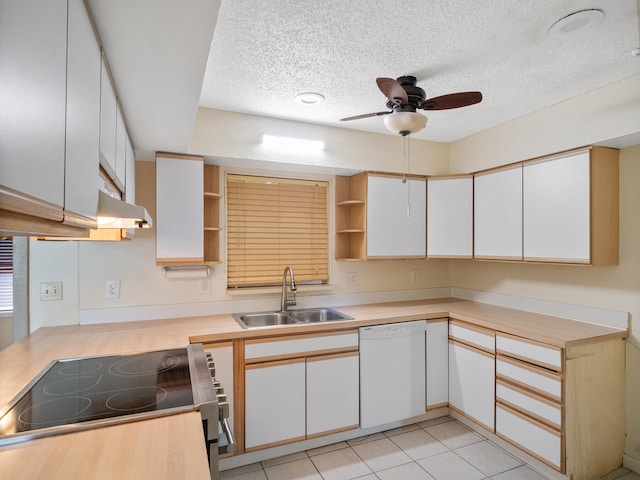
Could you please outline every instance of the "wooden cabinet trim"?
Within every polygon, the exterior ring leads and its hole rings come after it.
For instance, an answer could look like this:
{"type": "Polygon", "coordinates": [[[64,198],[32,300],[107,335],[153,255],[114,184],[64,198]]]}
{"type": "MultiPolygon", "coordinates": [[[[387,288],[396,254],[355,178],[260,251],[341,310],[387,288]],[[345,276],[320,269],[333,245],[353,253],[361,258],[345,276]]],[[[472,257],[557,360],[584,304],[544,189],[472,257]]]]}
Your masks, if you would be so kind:
{"type": "Polygon", "coordinates": [[[473,178],[474,173],[469,173],[467,174],[454,174],[448,175],[430,176],[427,178],[428,182],[442,180],[460,179],[469,178],[473,178]]]}
{"type": "Polygon", "coordinates": [[[494,352],[488,350],[482,347],[461,341],[460,341],[451,337],[449,339],[449,344],[459,346],[466,349],[482,355],[495,360],[495,356],[494,352]]]}
{"type": "Polygon", "coordinates": [[[245,449],[246,454],[247,453],[251,452],[279,446],[284,445],[291,443],[300,442],[305,440],[307,436],[300,436],[280,441],[267,444],[259,445],[245,449]]]}
{"type": "Polygon", "coordinates": [[[328,360],[343,358],[355,357],[359,356],[359,350],[355,349],[356,350],[347,351],[339,353],[327,354],[322,353],[315,355],[309,355],[305,358],[307,362],[312,362],[328,360]]]}
{"type": "Polygon", "coordinates": [[[345,335],[358,334],[358,329],[348,329],[350,330],[328,331],[319,333],[293,334],[279,334],[274,336],[248,339],[245,342],[246,345],[274,342],[287,341],[309,338],[326,337],[340,335],[345,335]]]}
{"type": "Polygon", "coordinates": [[[204,157],[196,155],[181,154],[166,152],[156,152],[156,157],[165,158],[176,159],[180,160],[181,159],[187,160],[204,161],[204,157]]]}
{"type": "Polygon", "coordinates": [[[492,168],[485,170],[474,172],[473,176],[481,176],[491,174],[523,167],[523,162],[517,162],[515,163],[501,166],[492,168]]]}
{"type": "Polygon", "coordinates": [[[351,425],[340,428],[335,429],[306,435],[306,439],[311,439],[325,436],[333,434],[351,430],[359,428],[359,424],[353,424],[355,425],[351,425]]]}
{"type": "Polygon", "coordinates": [[[521,162],[523,166],[546,162],[560,159],[572,156],[583,153],[587,153],[591,151],[594,147],[589,146],[576,149],[559,152],[545,156],[531,159],[521,162]]]}
{"type": "Polygon", "coordinates": [[[529,370],[537,374],[553,379],[562,380],[562,374],[553,370],[542,367],[514,357],[514,356],[507,353],[497,352],[498,358],[502,361],[512,364],[524,369],[529,370]]]}
{"type": "Polygon", "coordinates": [[[306,362],[304,357],[298,357],[296,358],[273,359],[264,360],[257,362],[248,363],[248,360],[244,365],[245,370],[249,370],[262,368],[266,368],[284,365],[302,363],[306,362]]]}
{"type": "Polygon", "coordinates": [[[246,364],[248,369],[250,365],[273,362],[286,362],[291,360],[293,364],[296,361],[304,361],[304,358],[311,357],[335,355],[354,352],[354,347],[338,347],[338,348],[315,350],[310,350],[284,354],[261,357],[245,358],[245,366],[246,364]]]}
{"type": "Polygon", "coordinates": [[[62,207],[35,197],[4,186],[0,184],[0,209],[54,221],[62,222],[64,218],[63,208],[62,207]]]}

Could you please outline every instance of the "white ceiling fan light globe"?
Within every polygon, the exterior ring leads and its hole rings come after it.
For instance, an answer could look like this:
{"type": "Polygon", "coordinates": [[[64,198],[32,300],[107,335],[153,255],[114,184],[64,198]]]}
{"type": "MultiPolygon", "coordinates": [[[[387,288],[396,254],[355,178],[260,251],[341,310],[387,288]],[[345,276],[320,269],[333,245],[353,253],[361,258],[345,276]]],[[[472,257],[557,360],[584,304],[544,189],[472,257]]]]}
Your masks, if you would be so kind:
{"type": "Polygon", "coordinates": [[[406,135],[415,133],[421,130],[426,126],[428,118],[424,115],[414,112],[394,112],[384,117],[384,121],[386,128],[392,132],[405,136],[406,135]]]}

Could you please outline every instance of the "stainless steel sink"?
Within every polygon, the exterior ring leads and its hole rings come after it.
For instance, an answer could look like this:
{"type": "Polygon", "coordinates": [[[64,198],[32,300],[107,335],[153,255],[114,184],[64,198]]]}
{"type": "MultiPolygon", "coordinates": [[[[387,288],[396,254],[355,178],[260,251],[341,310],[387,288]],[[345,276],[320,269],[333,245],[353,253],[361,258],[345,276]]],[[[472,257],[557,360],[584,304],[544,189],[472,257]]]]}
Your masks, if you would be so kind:
{"type": "Polygon", "coordinates": [[[295,323],[294,320],[282,312],[263,312],[259,313],[237,314],[232,315],[240,324],[244,328],[253,328],[275,326],[295,323]]]}
{"type": "Polygon", "coordinates": [[[329,308],[314,308],[312,309],[307,309],[293,310],[285,312],[297,322],[302,323],[310,323],[352,319],[351,317],[329,308]]]}
{"type": "Polygon", "coordinates": [[[255,313],[233,314],[233,316],[242,328],[259,328],[298,324],[305,324],[329,321],[348,320],[353,318],[335,310],[328,308],[311,308],[276,312],[261,312],[255,313]]]}

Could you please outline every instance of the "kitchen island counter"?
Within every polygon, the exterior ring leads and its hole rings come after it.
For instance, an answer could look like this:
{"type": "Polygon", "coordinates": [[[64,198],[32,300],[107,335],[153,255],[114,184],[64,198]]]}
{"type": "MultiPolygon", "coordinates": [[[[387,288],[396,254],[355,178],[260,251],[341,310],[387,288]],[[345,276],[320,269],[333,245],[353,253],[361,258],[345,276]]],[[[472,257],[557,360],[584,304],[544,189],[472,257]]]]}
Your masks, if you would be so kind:
{"type": "MultiPolygon", "coordinates": [[[[435,299],[352,306],[334,306],[340,311],[351,316],[354,320],[245,330],[228,314],[161,320],[41,328],[24,339],[0,351],[0,405],[5,405],[52,360],[100,355],[130,353],[184,347],[189,343],[222,341],[239,338],[250,338],[356,328],[362,326],[419,319],[454,318],[503,332],[525,336],[563,348],[613,338],[625,338],[629,332],[619,329],[456,299],[435,299]]],[[[24,479],[41,478],[161,478],[208,479],[208,469],[200,415],[194,412],[29,441],[0,448],[0,478],[24,479]]]]}

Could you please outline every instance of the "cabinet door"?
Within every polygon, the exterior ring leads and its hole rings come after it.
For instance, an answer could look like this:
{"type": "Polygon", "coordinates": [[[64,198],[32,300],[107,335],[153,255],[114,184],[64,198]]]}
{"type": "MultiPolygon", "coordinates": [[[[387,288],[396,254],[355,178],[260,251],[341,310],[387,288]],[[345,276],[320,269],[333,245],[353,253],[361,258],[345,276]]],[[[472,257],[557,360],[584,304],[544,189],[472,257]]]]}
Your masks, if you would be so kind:
{"type": "Polygon", "coordinates": [[[535,163],[525,164],[523,171],[524,199],[524,260],[532,260],[589,263],[590,259],[590,160],[588,150],[569,156],[535,163]]]}
{"type": "Polygon", "coordinates": [[[451,340],[449,346],[449,402],[450,406],[489,429],[494,430],[495,388],[495,356],[474,348],[451,340]]]}
{"type": "Polygon", "coordinates": [[[124,197],[125,201],[132,204],[136,204],[136,194],[135,171],[135,155],[129,136],[126,137],[125,160],[125,193],[124,197]]]}
{"type": "Polygon", "coordinates": [[[3,1],[0,5],[0,70],[1,74],[0,103],[0,191],[6,188],[49,203],[43,208],[30,209],[30,203],[11,205],[12,210],[61,221],[64,196],[66,81],[67,28],[67,0],[34,0],[29,1],[3,1]]]}
{"type": "Polygon", "coordinates": [[[204,219],[203,188],[203,157],[189,157],[173,158],[157,156],[156,161],[156,264],[161,265],[195,265],[203,263],[204,245],[203,225],[204,219]]]}
{"type": "Polygon", "coordinates": [[[106,63],[103,57],[101,74],[100,105],[100,164],[105,170],[112,180],[116,178],[116,134],[117,112],[116,99],[106,63]]]}
{"type": "Polygon", "coordinates": [[[115,177],[114,181],[121,191],[125,191],[126,173],[126,159],[127,137],[127,132],[120,106],[117,104],[116,115],[116,139],[115,162],[115,177]]]}
{"type": "Polygon", "coordinates": [[[296,441],[305,440],[305,358],[292,360],[250,365],[246,367],[245,378],[245,450],[249,450],[296,441]]]}
{"type": "Polygon", "coordinates": [[[473,179],[470,175],[464,177],[428,178],[427,219],[428,223],[427,230],[428,239],[427,248],[429,257],[457,257],[468,258],[472,257],[473,227],[473,179]]]}
{"type": "Polygon", "coordinates": [[[311,437],[359,427],[359,360],[358,351],[345,354],[327,355],[307,358],[306,363],[307,373],[307,420],[306,429],[307,437],[311,437]]]}
{"type": "Polygon", "coordinates": [[[100,106],[101,54],[83,0],[69,0],[67,72],[66,154],[65,185],[65,212],[71,212],[95,219],[97,215],[98,191],[96,184],[99,172],[100,106]]]}
{"type": "Polygon", "coordinates": [[[426,404],[427,408],[436,408],[442,406],[446,406],[448,402],[448,323],[445,319],[444,321],[432,321],[427,323],[426,342],[426,404]]]}
{"type": "Polygon", "coordinates": [[[387,177],[368,175],[367,204],[367,257],[425,257],[426,253],[426,181],[422,179],[410,179],[405,182],[399,177],[387,177]]]}
{"type": "Polygon", "coordinates": [[[479,258],[486,258],[516,260],[522,260],[522,165],[474,176],[474,257],[479,258]]]}

